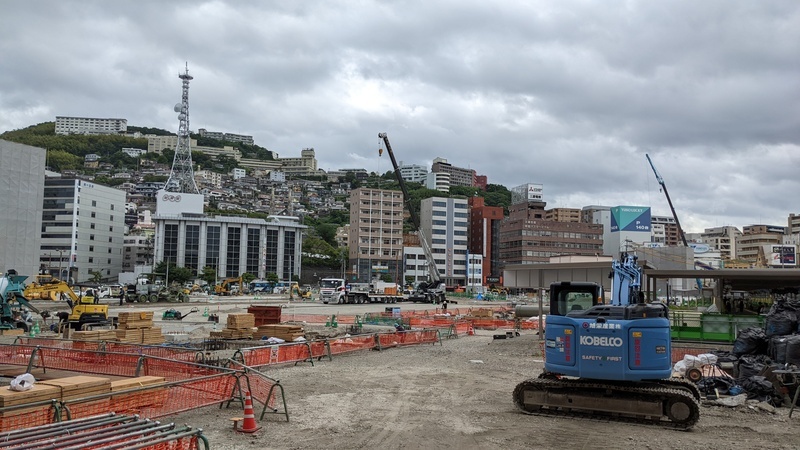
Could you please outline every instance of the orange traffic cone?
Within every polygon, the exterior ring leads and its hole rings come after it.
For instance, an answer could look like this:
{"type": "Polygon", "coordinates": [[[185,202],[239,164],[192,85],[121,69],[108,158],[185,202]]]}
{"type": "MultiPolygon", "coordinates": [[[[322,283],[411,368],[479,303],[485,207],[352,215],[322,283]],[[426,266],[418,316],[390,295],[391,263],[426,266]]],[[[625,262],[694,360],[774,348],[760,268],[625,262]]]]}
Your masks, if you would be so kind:
{"type": "Polygon", "coordinates": [[[247,433],[252,433],[257,431],[261,428],[256,425],[256,422],[254,416],[254,411],[251,396],[249,391],[246,393],[244,409],[244,418],[242,427],[236,431],[247,433]]]}
{"type": "Polygon", "coordinates": [[[471,323],[469,326],[468,333],[468,335],[471,336],[475,335],[474,329],[471,323]]]}

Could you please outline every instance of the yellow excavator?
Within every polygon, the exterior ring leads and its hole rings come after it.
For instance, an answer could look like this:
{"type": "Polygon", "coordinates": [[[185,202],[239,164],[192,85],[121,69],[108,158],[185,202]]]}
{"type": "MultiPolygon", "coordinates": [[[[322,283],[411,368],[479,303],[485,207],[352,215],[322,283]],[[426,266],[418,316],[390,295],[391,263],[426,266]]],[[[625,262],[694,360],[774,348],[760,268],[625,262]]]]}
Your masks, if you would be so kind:
{"type": "MultiPolygon", "coordinates": [[[[81,330],[92,326],[113,325],[108,315],[108,305],[99,303],[99,298],[94,288],[88,287],[85,293],[77,294],[66,282],[58,281],[33,287],[31,290],[32,294],[48,292],[48,297],[31,297],[35,298],[49,298],[55,301],[62,299],[66,301],[70,309],[70,313],[62,312],[57,314],[62,324],[67,323],[71,329],[81,330]]],[[[28,289],[26,288],[25,295],[28,299],[28,289]]]]}
{"type": "Polygon", "coordinates": [[[302,300],[306,300],[311,298],[312,293],[310,287],[306,286],[300,288],[297,282],[292,282],[289,292],[290,301],[291,300],[295,299],[295,296],[302,300]]]}
{"type": "Polygon", "coordinates": [[[241,276],[222,280],[222,282],[214,287],[214,291],[216,295],[220,295],[225,296],[225,295],[242,294],[243,292],[243,280],[241,276]]]}
{"type": "Polygon", "coordinates": [[[68,286],[66,282],[47,274],[36,275],[36,280],[25,286],[24,293],[25,298],[30,300],[41,299],[47,299],[55,301],[59,299],[59,288],[63,285],[68,286]]]}

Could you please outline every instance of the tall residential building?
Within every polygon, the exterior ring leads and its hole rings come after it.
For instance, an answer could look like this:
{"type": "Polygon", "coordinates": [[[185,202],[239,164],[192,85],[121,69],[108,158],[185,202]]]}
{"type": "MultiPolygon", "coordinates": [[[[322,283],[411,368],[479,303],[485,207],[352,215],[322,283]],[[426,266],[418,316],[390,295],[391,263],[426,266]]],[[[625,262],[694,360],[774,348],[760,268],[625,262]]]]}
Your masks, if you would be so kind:
{"type": "Polygon", "coordinates": [[[504,264],[528,264],[548,262],[551,257],[572,255],[585,256],[600,256],[603,252],[603,225],[573,222],[558,222],[545,220],[545,202],[537,199],[513,204],[509,208],[509,215],[500,225],[499,237],[500,257],[504,264]]]}
{"type": "Polygon", "coordinates": [[[447,286],[467,286],[467,264],[469,216],[467,199],[433,197],[424,199],[420,203],[420,228],[430,240],[430,246],[438,271],[447,286]]]}
{"type": "Polygon", "coordinates": [[[486,206],[483,197],[470,197],[468,200],[470,221],[469,234],[469,246],[470,254],[477,254],[482,256],[482,265],[483,285],[491,284],[485,277],[499,278],[502,274],[499,252],[498,237],[500,224],[504,217],[503,207],[486,206]]]}
{"type": "Polygon", "coordinates": [[[736,245],[736,259],[740,259],[754,265],[759,264],[759,251],[763,251],[762,245],[781,244],[785,231],[785,227],[759,224],[761,225],[751,225],[743,227],[742,235],[737,238],[736,245]]]}
{"type": "Polygon", "coordinates": [[[86,134],[90,135],[103,134],[119,134],[127,132],[127,120],[116,118],[88,118],[78,117],[56,116],[55,134],[63,135],[74,134],[86,134]]]}
{"type": "Polygon", "coordinates": [[[364,188],[359,188],[351,191],[349,199],[350,203],[350,226],[348,242],[348,248],[351,267],[350,274],[360,282],[369,282],[374,278],[386,275],[402,283],[403,233],[403,196],[401,191],[364,188]]]}
{"type": "Polygon", "coordinates": [[[657,242],[669,246],[676,246],[683,245],[683,242],[680,236],[680,231],[674,218],[675,217],[663,216],[651,216],[651,229],[652,242],[657,242]]]}
{"type": "Polygon", "coordinates": [[[41,264],[52,274],[76,283],[94,280],[94,273],[99,272],[103,281],[115,281],[122,268],[126,206],[126,195],[124,191],[77,179],[47,178],[44,183],[44,194],[41,229],[42,233],[40,256],[41,264]]]}
{"type": "Polygon", "coordinates": [[[450,186],[465,186],[470,187],[475,186],[475,178],[476,174],[475,170],[456,167],[446,161],[448,160],[441,158],[435,158],[432,163],[431,172],[434,173],[449,173],[450,186]]]}
{"type": "Polygon", "coordinates": [[[737,251],[737,242],[742,233],[738,228],[731,226],[721,226],[723,227],[706,228],[700,236],[700,242],[704,243],[716,250],[720,253],[720,257],[724,260],[731,260],[736,259],[737,251]]]}
{"type": "Polygon", "coordinates": [[[40,250],[42,221],[41,209],[44,193],[44,183],[46,160],[46,149],[0,140],[0,196],[3,200],[3,212],[0,216],[0,270],[14,269],[21,275],[28,275],[32,280],[40,268],[39,254],[40,250]]]}

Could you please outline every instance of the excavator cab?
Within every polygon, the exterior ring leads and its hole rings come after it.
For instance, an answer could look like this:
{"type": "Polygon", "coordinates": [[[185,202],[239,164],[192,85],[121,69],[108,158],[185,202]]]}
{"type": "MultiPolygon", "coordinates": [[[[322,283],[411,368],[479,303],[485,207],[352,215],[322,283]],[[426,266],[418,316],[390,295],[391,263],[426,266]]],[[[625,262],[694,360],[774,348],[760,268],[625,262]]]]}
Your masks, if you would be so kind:
{"type": "Polygon", "coordinates": [[[97,325],[111,325],[108,315],[108,305],[99,303],[99,296],[94,288],[90,287],[82,294],[75,299],[70,300],[68,304],[71,310],[67,318],[70,328],[81,330],[85,328],[97,325]]]}

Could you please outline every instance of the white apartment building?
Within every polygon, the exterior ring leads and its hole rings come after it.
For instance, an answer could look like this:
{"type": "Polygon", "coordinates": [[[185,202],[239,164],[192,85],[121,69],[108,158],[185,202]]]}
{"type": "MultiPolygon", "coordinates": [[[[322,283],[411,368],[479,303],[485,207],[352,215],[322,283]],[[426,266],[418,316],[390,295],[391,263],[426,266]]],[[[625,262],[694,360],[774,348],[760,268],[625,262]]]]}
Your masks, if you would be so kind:
{"type": "Polygon", "coordinates": [[[233,179],[236,180],[243,178],[246,176],[246,170],[242,168],[234,168],[231,174],[233,179]]]}
{"type": "Polygon", "coordinates": [[[126,196],[124,191],[77,179],[49,178],[44,181],[44,194],[41,229],[40,261],[49,273],[76,283],[91,281],[94,272],[100,272],[102,281],[115,281],[122,268],[124,229],[125,231],[126,196]]]}
{"type": "Polygon", "coordinates": [[[450,174],[447,172],[431,172],[426,175],[425,186],[426,188],[436,190],[442,192],[449,192],[450,184],[450,174]]]}
{"type": "Polygon", "coordinates": [[[74,134],[87,134],[91,135],[98,134],[118,134],[127,132],[127,120],[118,118],[88,118],[78,117],[56,116],[55,134],[63,135],[74,134]]]}
{"type": "Polygon", "coordinates": [[[436,265],[447,286],[465,286],[467,282],[467,265],[469,216],[468,203],[466,199],[433,197],[421,200],[420,211],[420,228],[430,241],[430,245],[436,265]]]}
{"type": "Polygon", "coordinates": [[[426,182],[428,174],[428,170],[425,166],[412,164],[413,165],[404,165],[401,160],[399,163],[399,169],[402,176],[405,181],[412,182],[420,183],[424,184],[426,182]]]}

